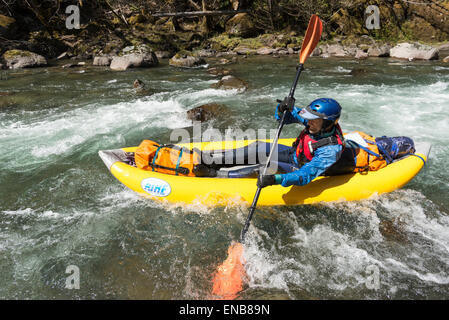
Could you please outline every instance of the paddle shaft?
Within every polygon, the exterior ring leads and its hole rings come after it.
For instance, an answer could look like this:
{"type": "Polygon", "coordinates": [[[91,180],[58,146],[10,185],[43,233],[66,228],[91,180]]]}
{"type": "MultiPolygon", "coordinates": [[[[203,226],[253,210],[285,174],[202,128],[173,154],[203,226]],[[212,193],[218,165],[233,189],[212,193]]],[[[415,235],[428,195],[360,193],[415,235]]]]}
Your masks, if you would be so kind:
{"type": "MultiPolygon", "coordinates": [[[[272,144],[268,158],[262,173],[261,174],[262,176],[266,174],[268,168],[274,151],[276,149],[282,128],[283,128],[287,112],[287,110],[284,110],[277,132],[272,144]]],[[[243,243],[252,218],[255,211],[260,194],[262,188],[258,187],[255,195],[247,218],[243,229],[242,230],[240,238],[240,242],[243,243]]],[[[303,64],[299,64],[295,78],[291,89],[288,97],[285,101],[292,101],[294,104],[294,95],[297,84],[299,80],[299,77],[303,69],[303,64]]]]}

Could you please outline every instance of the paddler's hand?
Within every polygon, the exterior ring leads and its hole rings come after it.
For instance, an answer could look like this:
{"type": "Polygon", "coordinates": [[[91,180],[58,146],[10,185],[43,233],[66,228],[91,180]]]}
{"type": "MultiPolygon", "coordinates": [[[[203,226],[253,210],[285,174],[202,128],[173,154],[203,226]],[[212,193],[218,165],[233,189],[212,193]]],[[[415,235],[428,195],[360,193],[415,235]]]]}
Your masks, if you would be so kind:
{"type": "Polygon", "coordinates": [[[258,177],[257,186],[260,188],[264,188],[264,187],[276,184],[276,182],[275,175],[259,175],[258,177]]]}
{"type": "Polygon", "coordinates": [[[278,100],[278,101],[280,104],[278,106],[279,109],[278,109],[281,114],[286,110],[292,113],[295,102],[295,99],[290,97],[285,97],[283,101],[278,100]]]}

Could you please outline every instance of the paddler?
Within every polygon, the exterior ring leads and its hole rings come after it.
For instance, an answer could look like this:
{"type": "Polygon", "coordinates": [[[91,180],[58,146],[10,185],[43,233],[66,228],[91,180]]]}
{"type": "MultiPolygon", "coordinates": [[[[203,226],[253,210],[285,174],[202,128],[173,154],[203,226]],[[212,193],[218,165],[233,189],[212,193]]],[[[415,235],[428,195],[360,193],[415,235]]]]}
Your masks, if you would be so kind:
{"type": "MultiPolygon", "coordinates": [[[[317,177],[324,173],[341,159],[344,148],[344,139],[342,131],[338,123],[341,113],[342,108],[336,100],[329,98],[321,98],[313,101],[304,108],[299,108],[294,106],[292,110],[286,110],[286,115],[285,124],[302,123],[305,127],[291,147],[285,150],[278,152],[278,160],[281,164],[287,161],[291,166],[291,172],[280,174],[259,176],[257,185],[262,188],[272,185],[279,184],[285,187],[296,185],[300,186],[308,184],[317,177]]],[[[282,114],[287,107],[280,103],[276,108],[275,113],[275,119],[280,120],[282,114]]],[[[343,160],[339,166],[346,167],[343,160]]],[[[348,168],[348,171],[353,169],[348,168]]]]}
{"type": "MultiPolygon", "coordinates": [[[[258,186],[262,188],[270,185],[279,184],[285,187],[296,185],[302,186],[307,184],[320,175],[324,173],[332,175],[354,171],[354,158],[352,152],[342,157],[344,149],[344,138],[338,122],[341,114],[341,106],[336,100],[328,98],[321,98],[313,101],[304,108],[293,107],[291,111],[287,109],[285,124],[302,123],[305,127],[292,146],[278,144],[270,164],[276,166],[283,173],[258,176],[258,186]]],[[[260,142],[252,143],[246,147],[240,148],[213,156],[218,168],[223,166],[241,164],[255,164],[264,162],[270,151],[271,147],[270,143],[260,142]]],[[[240,178],[252,174],[252,170],[241,169],[229,172],[229,177],[240,178]]],[[[276,106],[275,117],[279,121],[286,105],[280,104],[276,106]]]]}

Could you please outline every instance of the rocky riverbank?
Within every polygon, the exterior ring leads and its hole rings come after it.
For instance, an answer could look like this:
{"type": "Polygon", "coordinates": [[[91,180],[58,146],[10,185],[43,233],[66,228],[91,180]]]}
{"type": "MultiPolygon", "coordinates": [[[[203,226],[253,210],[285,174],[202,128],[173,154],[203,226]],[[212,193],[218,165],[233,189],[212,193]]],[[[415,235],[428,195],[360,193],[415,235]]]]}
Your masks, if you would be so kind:
{"type": "MultiPolygon", "coordinates": [[[[81,25],[80,29],[68,31],[63,29],[33,31],[26,35],[18,36],[19,22],[13,18],[0,15],[0,68],[8,69],[42,66],[55,60],[66,59],[89,61],[96,66],[109,66],[113,70],[123,71],[133,67],[153,67],[158,65],[158,59],[170,59],[170,64],[176,67],[197,67],[207,64],[206,59],[213,57],[223,57],[223,64],[234,56],[267,55],[275,57],[298,53],[304,36],[298,32],[289,30],[263,34],[256,28],[249,14],[241,13],[225,21],[222,33],[205,33],[201,24],[184,22],[175,26],[173,20],[166,18],[155,19],[150,16],[141,14],[132,15],[127,18],[126,25],[119,19],[91,21],[81,25]]],[[[360,59],[371,57],[391,57],[411,60],[449,60],[449,41],[426,43],[407,40],[405,36],[390,37],[386,38],[375,34],[340,35],[325,30],[320,44],[312,55],[324,57],[336,57],[360,59]]],[[[331,20],[339,26],[349,22],[341,12],[335,14],[331,20]]],[[[446,39],[444,30],[431,39],[446,39]]],[[[327,25],[327,30],[332,30],[332,23],[327,25]]]]}

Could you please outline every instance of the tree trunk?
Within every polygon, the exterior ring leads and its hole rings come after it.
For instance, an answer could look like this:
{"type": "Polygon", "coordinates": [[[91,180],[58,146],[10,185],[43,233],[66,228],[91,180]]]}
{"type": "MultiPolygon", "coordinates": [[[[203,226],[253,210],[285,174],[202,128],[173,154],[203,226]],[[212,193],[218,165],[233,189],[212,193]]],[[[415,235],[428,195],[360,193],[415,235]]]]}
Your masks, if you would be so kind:
{"type": "Polygon", "coordinates": [[[154,17],[188,17],[203,16],[224,15],[234,15],[238,13],[246,13],[249,11],[247,10],[241,9],[243,10],[229,10],[207,11],[200,11],[186,12],[164,13],[155,13],[151,15],[154,17]]]}
{"type": "MultiPolygon", "coordinates": [[[[206,35],[209,33],[209,23],[207,15],[203,16],[201,24],[201,34],[206,35]]],[[[206,1],[204,0],[202,0],[202,9],[205,13],[207,11],[206,6],[206,1]]]]}

